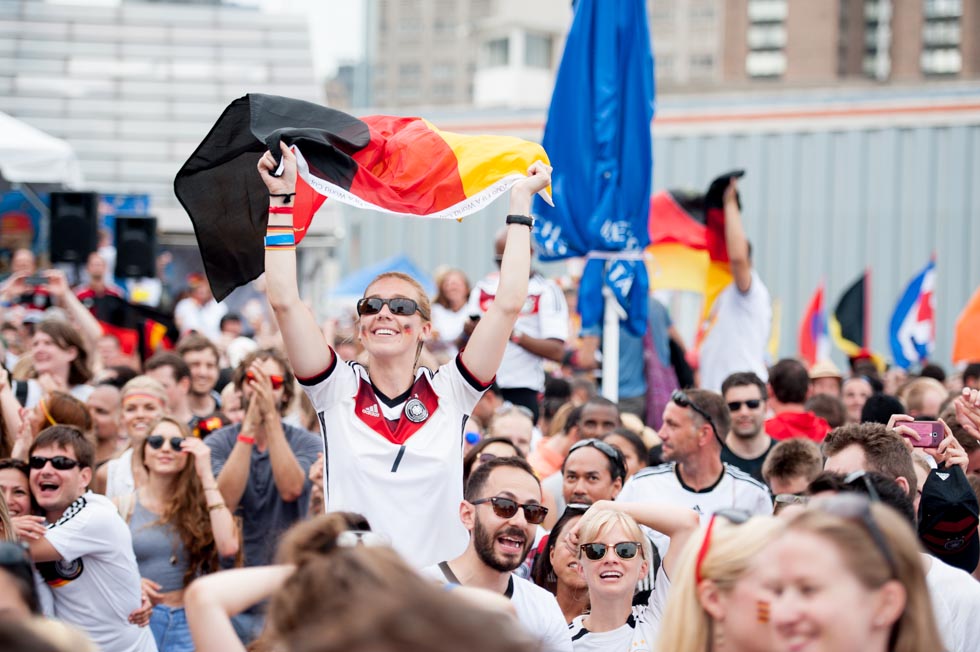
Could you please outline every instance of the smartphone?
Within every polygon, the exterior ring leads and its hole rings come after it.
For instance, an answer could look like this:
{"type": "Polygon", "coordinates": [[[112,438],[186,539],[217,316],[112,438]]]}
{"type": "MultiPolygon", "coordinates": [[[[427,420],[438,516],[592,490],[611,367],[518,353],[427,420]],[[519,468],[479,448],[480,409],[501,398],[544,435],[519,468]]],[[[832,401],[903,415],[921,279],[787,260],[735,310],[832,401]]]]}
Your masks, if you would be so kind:
{"type": "Polygon", "coordinates": [[[912,422],[900,422],[900,424],[908,427],[914,430],[917,434],[919,438],[910,440],[913,447],[928,448],[936,448],[945,436],[945,432],[944,423],[937,421],[914,421],[912,422]]]}
{"type": "Polygon", "coordinates": [[[46,285],[48,281],[44,275],[39,274],[35,274],[25,278],[24,283],[29,286],[38,287],[46,285]]]}

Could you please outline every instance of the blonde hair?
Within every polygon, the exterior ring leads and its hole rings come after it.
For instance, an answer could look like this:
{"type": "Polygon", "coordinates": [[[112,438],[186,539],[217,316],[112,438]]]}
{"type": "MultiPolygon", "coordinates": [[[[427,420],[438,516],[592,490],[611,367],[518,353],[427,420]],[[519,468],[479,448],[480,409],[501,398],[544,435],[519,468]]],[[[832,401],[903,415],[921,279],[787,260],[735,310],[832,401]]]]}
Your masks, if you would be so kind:
{"type": "MultiPolygon", "coordinates": [[[[923,409],[925,396],[930,391],[938,392],[945,400],[948,395],[948,391],[944,385],[939,381],[930,377],[920,377],[912,380],[905,384],[899,392],[899,398],[905,405],[909,413],[916,412],[921,413],[923,409]]],[[[928,415],[934,417],[939,415],[928,415]]]]}
{"type": "MultiPolygon", "coordinates": [[[[595,541],[604,531],[609,530],[618,525],[624,530],[632,540],[641,543],[641,552],[644,559],[649,563],[652,557],[652,548],[649,540],[643,533],[636,521],[629,515],[613,509],[600,509],[584,516],[579,523],[579,541],[584,544],[595,541]]],[[[578,551],[578,557],[582,556],[581,547],[578,551]]]]}
{"type": "Polygon", "coordinates": [[[159,399],[163,406],[165,411],[169,409],[168,397],[165,389],[161,383],[152,377],[144,375],[140,375],[133,378],[124,385],[121,391],[121,402],[124,402],[127,396],[131,394],[147,394],[159,399]]]}
{"type": "Polygon", "coordinates": [[[895,645],[889,648],[890,652],[918,652],[924,650],[942,650],[944,646],[937,627],[920,555],[917,537],[906,520],[897,511],[884,505],[872,503],[870,507],[872,519],[883,535],[895,565],[894,576],[887,560],[866,527],[850,519],[840,517],[818,509],[811,509],[801,513],[788,523],[787,531],[804,532],[823,538],[834,545],[851,574],[869,590],[875,590],[894,579],[902,584],[906,593],[905,606],[897,621],[892,625],[892,639],[895,645]]]}
{"type": "MultiPolygon", "coordinates": [[[[703,652],[710,649],[710,643],[713,639],[713,620],[703,607],[698,596],[698,558],[709,530],[703,526],[697,535],[691,538],[678,561],[678,570],[671,583],[671,590],[667,601],[657,648],[663,652],[703,652]]],[[[707,546],[707,552],[700,564],[701,581],[711,580],[720,591],[727,592],[744,576],[755,559],[783,527],[782,522],[770,517],[754,517],[738,526],[721,517],[716,517],[707,546]]]]}

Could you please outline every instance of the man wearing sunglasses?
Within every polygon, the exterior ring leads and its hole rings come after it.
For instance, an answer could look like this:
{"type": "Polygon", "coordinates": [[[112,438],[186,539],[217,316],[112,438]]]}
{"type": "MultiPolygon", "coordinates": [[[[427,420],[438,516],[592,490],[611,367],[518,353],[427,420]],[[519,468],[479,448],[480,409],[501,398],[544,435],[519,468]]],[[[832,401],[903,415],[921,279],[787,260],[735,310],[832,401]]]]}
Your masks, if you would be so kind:
{"type": "Polygon", "coordinates": [[[136,626],[130,618],[142,605],[140,577],[134,554],[129,530],[112,503],[104,497],[88,491],[94,460],[94,447],[77,428],[67,426],[54,426],[42,431],[30,448],[30,487],[38,504],[43,511],[47,527],[40,522],[19,525],[21,540],[29,546],[30,553],[40,575],[50,589],[53,605],[53,616],[84,631],[100,650],[108,652],[155,652],[156,646],[150,628],[136,626]]]}
{"type": "Polygon", "coordinates": [[[522,458],[511,457],[493,459],[474,470],[467,482],[463,501],[460,506],[460,519],[470,534],[470,542],[460,557],[422,569],[423,574],[441,582],[485,589],[509,597],[519,620],[528,632],[539,637],[544,651],[572,651],[572,646],[563,614],[552,594],[513,573],[523,562],[534,542],[538,527],[549,511],[541,504],[542,494],[540,485],[531,468],[522,458]]]}
{"type": "MultiPolygon", "coordinates": [[[[707,390],[692,389],[685,392],[675,391],[664,410],[663,425],[659,433],[663,443],[664,464],[639,471],[625,486],[617,499],[629,502],[661,502],[689,508],[697,512],[704,523],[715,512],[722,509],[737,509],[753,514],[772,514],[772,501],[767,487],[744,472],[722,461],[721,454],[725,447],[721,433],[727,433],[732,418],[721,395],[707,390]]],[[[655,533],[654,539],[661,556],[666,553],[669,540],[655,533]]]]}
{"type": "Polygon", "coordinates": [[[722,451],[722,461],[736,467],[749,474],[758,481],[763,482],[762,468],[769,453],[776,443],[765,431],[767,404],[767,386],[756,374],[749,372],[737,372],[727,377],[722,385],[722,393],[731,415],[731,428],[726,439],[727,446],[722,451]]]}

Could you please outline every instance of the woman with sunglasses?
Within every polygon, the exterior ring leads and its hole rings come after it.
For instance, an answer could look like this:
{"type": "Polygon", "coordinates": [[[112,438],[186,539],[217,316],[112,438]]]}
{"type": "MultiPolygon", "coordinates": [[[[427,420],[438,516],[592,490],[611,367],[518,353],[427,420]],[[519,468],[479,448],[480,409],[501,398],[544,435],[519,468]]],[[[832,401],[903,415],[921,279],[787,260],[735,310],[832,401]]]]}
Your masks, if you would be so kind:
{"type": "Polygon", "coordinates": [[[945,649],[936,624],[915,534],[895,509],[852,495],[842,495],[811,502],[812,507],[794,517],[783,532],[765,552],[766,560],[774,566],[776,577],[772,582],[774,593],[771,615],[776,651],[806,649],[810,652],[916,652],[945,649]]]}
{"type": "Polygon", "coordinates": [[[746,512],[724,510],[713,515],[701,532],[692,537],[679,559],[676,572],[672,579],[657,649],[666,652],[758,652],[774,652],[769,614],[772,593],[765,588],[767,556],[762,553],[780,530],[782,522],[770,517],[752,517],[746,512]]]}
{"type": "Polygon", "coordinates": [[[110,460],[97,469],[93,485],[93,491],[104,493],[107,498],[129,495],[145,482],[145,469],[134,458],[134,450],[140,446],[147,436],[154,421],[168,411],[168,400],[166,390],[159,382],[148,376],[137,376],[125,384],[121,392],[122,411],[121,416],[122,427],[128,439],[128,446],[114,459],[110,460]]]}
{"type": "Polygon", "coordinates": [[[652,648],[659,629],[667,594],[678,558],[691,535],[698,529],[699,517],[693,510],[667,505],[598,501],[588,511],[560,545],[573,545],[576,549],[579,565],[578,570],[589,588],[590,612],[571,621],[570,630],[576,652],[596,650],[625,652],[652,648]],[[656,583],[645,604],[633,605],[637,585],[648,573],[653,553],[650,541],[640,528],[640,524],[661,532],[671,538],[671,545],[656,576],[656,583]]]}
{"type": "Polygon", "coordinates": [[[281,142],[282,176],[272,175],[280,165],[270,151],[261,158],[257,167],[271,194],[265,264],[268,293],[293,369],[318,412],[329,452],[326,468],[328,509],[362,512],[407,558],[420,567],[457,556],[467,546],[468,536],[457,516],[462,497],[462,430],[464,421],[495,376],[512,331],[526,299],[530,270],[532,196],[550,185],[550,167],[538,161],[511,190],[506,243],[496,298],[475,328],[464,351],[436,371],[418,367],[419,356],[432,331],[430,305],[424,289],[411,277],[397,273],[382,274],[369,284],[357,306],[358,319],[356,333],[367,354],[367,364],[340,363],[299,294],[291,216],[296,187],[296,156],[281,142]]]}
{"type": "Polygon", "coordinates": [[[238,533],[232,515],[223,501],[211,468],[210,450],[204,442],[191,436],[187,426],[174,418],[165,416],[155,420],[143,444],[135,448],[135,460],[146,472],[146,483],[132,494],[117,499],[117,506],[129,525],[145,594],[152,605],[149,624],[160,652],[186,652],[194,649],[184,612],[183,591],[195,577],[219,570],[219,557],[233,557],[239,550],[238,533]]]}

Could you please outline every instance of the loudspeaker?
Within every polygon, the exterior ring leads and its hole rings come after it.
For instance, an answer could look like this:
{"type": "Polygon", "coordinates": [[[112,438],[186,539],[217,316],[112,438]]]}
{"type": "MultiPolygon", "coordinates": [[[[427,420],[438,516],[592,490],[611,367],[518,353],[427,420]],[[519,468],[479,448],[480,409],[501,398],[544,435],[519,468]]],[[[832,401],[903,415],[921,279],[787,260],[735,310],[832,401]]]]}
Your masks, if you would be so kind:
{"type": "Polygon", "coordinates": [[[98,194],[89,192],[52,192],[49,224],[50,228],[49,235],[51,263],[64,262],[82,265],[86,262],[88,255],[97,249],[98,201],[98,194]]]}
{"type": "Polygon", "coordinates": [[[153,217],[117,217],[115,219],[115,245],[117,253],[114,274],[116,278],[156,277],[157,239],[157,219],[153,217]]]}

